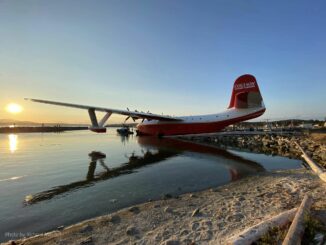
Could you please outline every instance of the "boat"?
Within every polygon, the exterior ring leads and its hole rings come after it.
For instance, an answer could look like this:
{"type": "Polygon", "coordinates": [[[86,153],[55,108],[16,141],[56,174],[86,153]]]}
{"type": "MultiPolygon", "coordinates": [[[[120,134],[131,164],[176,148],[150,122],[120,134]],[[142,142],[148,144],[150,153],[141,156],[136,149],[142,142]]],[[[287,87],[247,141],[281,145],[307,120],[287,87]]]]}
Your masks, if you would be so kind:
{"type": "Polygon", "coordinates": [[[135,132],[131,131],[129,126],[124,126],[122,127],[118,129],[117,128],[117,133],[120,135],[124,136],[129,135],[134,133],[135,132]]]}

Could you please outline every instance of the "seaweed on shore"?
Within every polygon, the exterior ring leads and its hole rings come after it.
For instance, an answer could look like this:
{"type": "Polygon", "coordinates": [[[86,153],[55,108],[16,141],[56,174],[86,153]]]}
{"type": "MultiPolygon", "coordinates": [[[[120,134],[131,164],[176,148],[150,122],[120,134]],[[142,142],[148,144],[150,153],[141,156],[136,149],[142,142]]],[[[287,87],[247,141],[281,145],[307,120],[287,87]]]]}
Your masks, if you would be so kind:
{"type": "MultiPolygon", "coordinates": [[[[301,242],[302,245],[310,245],[325,244],[320,242],[317,238],[317,234],[322,234],[324,238],[323,239],[325,242],[326,234],[326,230],[324,226],[315,218],[309,215],[304,216],[305,229],[301,242]]],[[[286,236],[288,231],[291,224],[292,223],[290,223],[285,226],[281,227],[273,227],[268,230],[268,232],[263,235],[260,239],[253,243],[251,244],[254,245],[281,245],[283,242],[286,236]]]]}
{"type": "Polygon", "coordinates": [[[276,226],[269,229],[267,233],[266,233],[257,241],[252,244],[255,245],[281,245],[286,236],[286,235],[291,224],[290,222],[288,225],[281,227],[276,226]]]}

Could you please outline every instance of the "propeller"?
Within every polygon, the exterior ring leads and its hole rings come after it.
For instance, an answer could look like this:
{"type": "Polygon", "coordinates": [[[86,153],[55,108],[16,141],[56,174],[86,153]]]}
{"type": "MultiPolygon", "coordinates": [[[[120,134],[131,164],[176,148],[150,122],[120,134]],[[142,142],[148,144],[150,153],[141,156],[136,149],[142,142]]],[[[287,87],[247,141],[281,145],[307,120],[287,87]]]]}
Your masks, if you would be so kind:
{"type": "Polygon", "coordinates": [[[131,119],[135,122],[136,119],[139,119],[137,117],[129,116],[125,119],[124,124],[129,118],[133,118],[131,119]]]}

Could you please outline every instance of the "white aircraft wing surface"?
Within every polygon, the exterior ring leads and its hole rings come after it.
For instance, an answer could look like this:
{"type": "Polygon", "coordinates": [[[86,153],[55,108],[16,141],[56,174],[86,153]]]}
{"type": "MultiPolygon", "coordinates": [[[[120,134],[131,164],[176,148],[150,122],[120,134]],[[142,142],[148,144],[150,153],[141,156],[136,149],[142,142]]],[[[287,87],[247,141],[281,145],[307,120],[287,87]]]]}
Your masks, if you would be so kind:
{"type": "Polygon", "coordinates": [[[54,105],[61,106],[76,108],[90,110],[105,112],[114,114],[118,114],[127,116],[134,119],[146,119],[150,120],[169,121],[182,121],[182,119],[169,116],[156,114],[140,112],[136,111],[122,110],[107,108],[92,106],[83,105],[67,103],[52,101],[36,99],[29,98],[25,98],[25,100],[29,100],[35,102],[54,105]]]}

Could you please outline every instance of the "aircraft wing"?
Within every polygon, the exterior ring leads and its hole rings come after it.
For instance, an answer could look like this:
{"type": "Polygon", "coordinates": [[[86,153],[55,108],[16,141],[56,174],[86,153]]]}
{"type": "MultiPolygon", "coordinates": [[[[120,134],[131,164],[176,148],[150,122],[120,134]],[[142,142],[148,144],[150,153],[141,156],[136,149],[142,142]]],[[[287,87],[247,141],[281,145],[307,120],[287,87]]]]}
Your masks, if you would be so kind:
{"type": "Polygon", "coordinates": [[[29,98],[25,98],[25,100],[29,100],[35,102],[54,105],[61,106],[76,108],[90,110],[104,112],[115,114],[125,115],[126,116],[135,119],[133,120],[138,119],[159,120],[160,121],[182,121],[182,119],[169,116],[156,114],[140,112],[136,111],[122,110],[107,108],[91,106],[75,104],[67,103],[52,101],[36,99],[29,98]]]}

